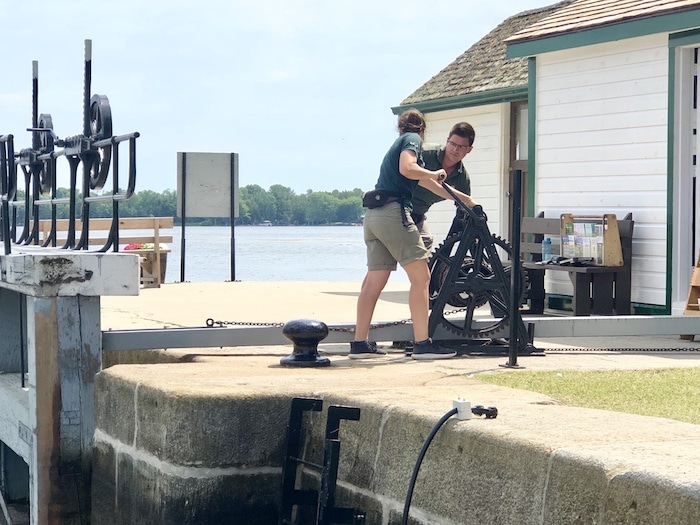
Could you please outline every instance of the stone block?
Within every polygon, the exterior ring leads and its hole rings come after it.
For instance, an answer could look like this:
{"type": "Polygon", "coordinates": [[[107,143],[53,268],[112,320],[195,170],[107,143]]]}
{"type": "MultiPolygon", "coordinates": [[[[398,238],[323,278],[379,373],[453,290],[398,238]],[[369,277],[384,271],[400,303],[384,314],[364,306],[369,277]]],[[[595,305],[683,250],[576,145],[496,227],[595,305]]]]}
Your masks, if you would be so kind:
{"type": "MultiPolygon", "coordinates": [[[[219,377],[215,366],[189,364],[118,365],[98,375],[97,475],[115,482],[101,481],[94,490],[95,513],[119,501],[128,505],[112,523],[137,523],[145,515],[150,523],[206,523],[199,517],[225,522],[225,517],[246,515],[248,525],[276,522],[286,428],[292,397],[311,397],[323,399],[323,411],[304,414],[302,459],[322,465],[328,408],[332,405],[360,408],[360,421],[340,420],[340,454],[335,505],[365,510],[369,522],[399,525],[413,469],[430,432],[462,388],[425,389],[420,399],[412,397],[410,388],[392,391],[339,387],[341,375],[323,374],[329,381],[322,385],[309,379],[320,371],[296,371],[283,377],[261,375],[259,379],[219,377]],[[114,421],[116,413],[131,419],[122,426],[114,421]]],[[[700,433],[694,425],[619,413],[612,419],[607,412],[538,403],[540,398],[521,393],[504,394],[497,419],[448,420],[436,433],[423,459],[413,491],[409,524],[418,525],[441,523],[497,523],[501,525],[538,525],[542,523],[621,524],[672,523],[682,525],[700,524],[700,489],[693,467],[700,433]],[[668,435],[684,436],[671,445],[668,435]],[[635,429],[644,428],[643,440],[635,429]]],[[[304,488],[320,490],[321,475],[315,466],[304,465],[301,478],[304,488]]],[[[471,395],[493,399],[498,396],[496,388],[471,385],[471,395]]],[[[316,510],[311,506],[299,510],[303,523],[311,523],[316,510]]]]}

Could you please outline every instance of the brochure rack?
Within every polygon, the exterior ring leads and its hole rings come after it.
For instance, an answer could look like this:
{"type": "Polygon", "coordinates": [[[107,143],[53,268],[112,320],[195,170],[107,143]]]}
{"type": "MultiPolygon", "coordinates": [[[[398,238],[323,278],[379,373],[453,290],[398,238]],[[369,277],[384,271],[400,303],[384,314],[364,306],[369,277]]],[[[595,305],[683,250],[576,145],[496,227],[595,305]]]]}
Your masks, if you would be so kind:
{"type": "Polygon", "coordinates": [[[598,216],[587,216],[565,213],[560,216],[560,248],[562,257],[583,261],[591,265],[613,267],[624,266],[623,258],[617,219],[615,214],[606,214],[598,216]]]}

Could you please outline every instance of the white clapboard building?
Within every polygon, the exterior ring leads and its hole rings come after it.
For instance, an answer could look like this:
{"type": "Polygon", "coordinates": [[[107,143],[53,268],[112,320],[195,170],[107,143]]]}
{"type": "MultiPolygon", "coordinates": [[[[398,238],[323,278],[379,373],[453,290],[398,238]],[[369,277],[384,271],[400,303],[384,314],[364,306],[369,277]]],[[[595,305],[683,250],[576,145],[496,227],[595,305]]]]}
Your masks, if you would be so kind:
{"type": "MultiPolygon", "coordinates": [[[[452,124],[463,119],[473,124],[477,133],[473,151],[464,159],[472,181],[472,194],[487,212],[491,231],[508,238],[512,200],[512,171],[523,171],[523,215],[557,217],[562,213],[581,215],[616,214],[619,219],[632,212],[634,224],[632,275],[632,299],[635,313],[681,313],[685,305],[691,276],[700,248],[700,195],[696,175],[698,104],[697,62],[700,45],[700,0],[570,0],[511,16],[393,109],[396,114],[412,106],[424,112],[428,121],[427,141],[443,143],[452,124]]],[[[446,232],[454,212],[452,203],[442,203],[429,212],[429,222],[438,239],[446,232]]],[[[555,293],[571,294],[568,282],[553,280],[548,288],[555,293]]]]}

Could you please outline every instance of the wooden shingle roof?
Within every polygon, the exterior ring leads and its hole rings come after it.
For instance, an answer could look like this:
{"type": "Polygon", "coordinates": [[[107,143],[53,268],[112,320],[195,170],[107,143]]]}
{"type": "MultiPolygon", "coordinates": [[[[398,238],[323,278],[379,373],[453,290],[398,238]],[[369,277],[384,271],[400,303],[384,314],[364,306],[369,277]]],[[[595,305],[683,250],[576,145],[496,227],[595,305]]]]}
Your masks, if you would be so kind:
{"type": "Polygon", "coordinates": [[[546,7],[526,11],[508,18],[456,59],[401,102],[401,106],[430,101],[461,96],[526,85],[528,74],[527,58],[506,59],[506,48],[505,39],[543,19],[547,18],[575,0],[565,0],[546,7]]]}
{"type": "Polygon", "coordinates": [[[700,4],[700,0],[578,0],[521,29],[507,38],[509,44],[568,33],[635,20],[674,13],[697,8],[700,4]]]}

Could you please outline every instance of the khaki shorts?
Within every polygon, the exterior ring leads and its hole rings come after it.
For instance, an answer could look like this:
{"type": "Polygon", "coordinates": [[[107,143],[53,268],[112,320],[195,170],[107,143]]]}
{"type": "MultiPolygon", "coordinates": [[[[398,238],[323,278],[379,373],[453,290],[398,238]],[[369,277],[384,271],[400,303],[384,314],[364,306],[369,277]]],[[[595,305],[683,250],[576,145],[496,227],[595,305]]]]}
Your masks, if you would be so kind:
{"type": "Polygon", "coordinates": [[[429,254],[424,245],[419,230],[399,202],[388,204],[382,207],[366,210],[364,220],[364,240],[367,247],[367,265],[369,271],[382,270],[396,270],[397,262],[403,267],[415,261],[428,258],[429,254]],[[402,214],[408,225],[404,226],[402,219],[402,214]]]}
{"type": "Polygon", "coordinates": [[[429,251],[431,251],[433,243],[433,235],[429,230],[426,223],[426,216],[422,215],[419,221],[414,221],[419,231],[425,247],[429,251]]]}

